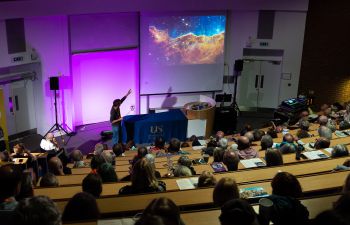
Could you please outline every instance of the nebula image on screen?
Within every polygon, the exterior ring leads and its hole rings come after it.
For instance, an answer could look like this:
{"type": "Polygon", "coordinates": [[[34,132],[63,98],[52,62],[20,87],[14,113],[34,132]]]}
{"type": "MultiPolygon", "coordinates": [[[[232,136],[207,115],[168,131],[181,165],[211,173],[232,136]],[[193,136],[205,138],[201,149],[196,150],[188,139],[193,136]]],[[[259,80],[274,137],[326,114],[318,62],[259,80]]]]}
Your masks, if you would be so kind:
{"type": "Polygon", "coordinates": [[[226,21],[226,16],[222,15],[213,15],[209,16],[179,16],[157,17],[150,20],[148,30],[149,34],[148,47],[148,51],[147,53],[152,62],[163,65],[175,65],[198,64],[217,64],[223,62],[224,52],[224,41],[226,21]]]}

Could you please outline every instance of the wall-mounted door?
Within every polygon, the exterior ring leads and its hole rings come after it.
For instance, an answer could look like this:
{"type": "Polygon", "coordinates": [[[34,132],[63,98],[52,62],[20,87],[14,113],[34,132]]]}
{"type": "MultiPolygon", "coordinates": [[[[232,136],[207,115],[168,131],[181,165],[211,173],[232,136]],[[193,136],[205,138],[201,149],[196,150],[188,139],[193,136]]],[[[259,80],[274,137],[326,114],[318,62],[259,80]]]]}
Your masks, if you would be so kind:
{"type": "Polygon", "coordinates": [[[281,69],[282,69],[280,61],[271,61],[253,60],[249,60],[244,62],[243,70],[238,82],[238,102],[240,107],[244,110],[256,110],[259,108],[276,108],[278,105],[280,83],[281,69]]]}
{"type": "Polygon", "coordinates": [[[12,91],[12,101],[14,120],[16,129],[16,133],[18,133],[30,130],[30,123],[28,105],[27,99],[26,88],[25,87],[22,87],[18,88],[13,88],[12,91]]]}

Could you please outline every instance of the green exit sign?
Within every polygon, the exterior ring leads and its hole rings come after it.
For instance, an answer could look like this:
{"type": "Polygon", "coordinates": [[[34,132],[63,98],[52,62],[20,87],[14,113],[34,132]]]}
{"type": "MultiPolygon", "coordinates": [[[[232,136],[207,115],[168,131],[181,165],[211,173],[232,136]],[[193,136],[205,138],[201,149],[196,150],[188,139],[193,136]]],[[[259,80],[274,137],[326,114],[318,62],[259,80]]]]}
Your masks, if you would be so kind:
{"type": "Polygon", "coordinates": [[[266,47],[270,44],[267,42],[260,42],[259,44],[261,45],[259,46],[266,47]]]}

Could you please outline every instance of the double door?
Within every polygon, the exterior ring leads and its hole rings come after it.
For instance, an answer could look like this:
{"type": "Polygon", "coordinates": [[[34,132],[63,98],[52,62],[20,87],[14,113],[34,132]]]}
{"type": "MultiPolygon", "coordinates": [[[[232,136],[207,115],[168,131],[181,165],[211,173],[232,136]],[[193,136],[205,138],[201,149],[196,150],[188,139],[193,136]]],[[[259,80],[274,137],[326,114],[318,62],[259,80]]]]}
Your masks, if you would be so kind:
{"type": "Polygon", "coordinates": [[[238,103],[240,107],[244,110],[257,110],[260,108],[275,108],[278,106],[280,87],[281,67],[281,61],[248,60],[245,59],[242,73],[238,80],[238,103]]]}

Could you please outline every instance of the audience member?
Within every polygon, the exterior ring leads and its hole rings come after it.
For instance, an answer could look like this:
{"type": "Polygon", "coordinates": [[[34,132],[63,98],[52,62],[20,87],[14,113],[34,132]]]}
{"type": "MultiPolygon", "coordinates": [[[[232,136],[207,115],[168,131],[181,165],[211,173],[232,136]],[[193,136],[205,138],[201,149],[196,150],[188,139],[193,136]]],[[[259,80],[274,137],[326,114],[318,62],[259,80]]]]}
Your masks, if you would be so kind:
{"type": "Polygon", "coordinates": [[[238,165],[240,160],[239,159],[238,153],[234,152],[235,151],[226,150],[224,153],[223,158],[223,162],[226,166],[228,171],[234,171],[238,170],[238,165]]]}
{"type": "Polygon", "coordinates": [[[218,207],[222,207],[226,202],[230,200],[239,198],[240,196],[238,187],[234,179],[226,177],[219,180],[214,189],[213,194],[213,200],[214,204],[218,207]]]}
{"type": "Polygon", "coordinates": [[[348,224],[350,224],[350,217],[349,213],[350,209],[350,191],[343,193],[339,199],[335,202],[333,206],[333,210],[338,214],[343,221],[347,221],[348,224]]]}
{"type": "Polygon", "coordinates": [[[204,154],[208,154],[209,156],[213,156],[214,152],[214,151],[216,147],[205,147],[202,149],[202,153],[204,154]]]}
{"type": "Polygon", "coordinates": [[[45,137],[45,138],[42,139],[40,145],[41,149],[48,152],[52,154],[54,154],[59,151],[59,147],[58,143],[53,134],[54,133],[47,133],[45,137]]]}
{"type": "Polygon", "coordinates": [[[184,177],[191,176],[193,175],[191,170],[186,166],[180,165],[178,165],[174,170],[173,175],[174,173],[174,177],[184,177]]]}
{"type": "Polygon", "coordinates": [[[340,215],[333,210],[326,210],[317,215],[312,221],[311,219],[310,225],[349,225],[349,223],[348,223],[342,219],[340,215]]]}
{"type": "Polygon", "coordinates": [[[17,196],[16,195],[16,200],[19,201],[25,198],[32,197],[34,194],[33,187],[32,174],[29,172],[23,172],[22,174],[21,181],[20,190],[17,196]]]}
{"type": "Polygon", "coordinates": [[[101,178],[103,183],[112,182],[117,182],[118,180],[117,175],[115,171],[115,169],[112,164],[108,163],[104,163],[102,164],[101,164],[98,170],[99,171],[97,171],[101,178]]]}
{"type": "Polygon", "coordinates": [[[114,166],[115,164],[115,158],[116,156],[113,151],[109,150],[104,150],[101,154],[100,156],[103,158],[106,163],[109,163],[114,166]]]}
{"type": "Polygon", "coordinates": [[[223,131],[219,130],[218,132],[217,130],[216,137],[217,143],[220,139],[224,138],[225,135],[223,131]]]}
{"type": "Polygon", "coordinates": [[[242,199],[233,199],[228,201],[222,206],[221,211],[219,218],[221,225],[233,225],[231,224],[240,225],[259,225],[258,220],[257,214],[255,212],[252,206],[246,200],[242,199]]]}
{"type": "Polygon", "coordinates": [[[18,193],[19,193],[21,185],[21,173],[15,166],[11,165],[4,165],[0,167],[0,210],[12,210],[16,207],[17,203],[16,199],[15,198],[18,193]]]}
{"type": "Polygon", "coordinates": [[[273,138],[277,138],[278,137],[277,132],[274,128],[269,128],[267,132],[267,134],[271,136],[273,138]]]}
{"type": "Polygon", "coordinates": [[[99,218],[100,214],[98,206],[95,197],[89,193],[85,192],[81,192],[76,194],[70,199],[65,207],[65,208],[62,215],[62,221],[65,222],[71,221],[88,220],[96,220],[99,218]]]}
{"type": "Polygon", "coordinates": [[[268,198],[272,201],[274,205],[271,214],[271,221],[276,225],[284,225],[307,224],[308,222],[309,213],[306,207],[302,205],[300,201],[297,198],[302,196],[302,189],[299,182],[295,176],[287,172],[280,172],[276,174],[271,183],[272,189],[272,194],[268,198]]]}
{"type": "Polygon", "coordinates": [[[166,184],[163,182],[156,179],[154,170],[152,166],[148,161],[148,160],[144,158],[140,160],[136,162],[136,163],[133,167],[131,177],[131,185],[128,185],[123,187],[119,190],[119,194],[135,194],[140,193],[157,192],[161,192],[166,190],[166,184]]]}
{"type": "Polygon", "coordinates": [[[297,146],[293,143],[286,143],[282,145],[279,149],[279,150],[282,154],[295,153],[297,150],[297,146]]]}
{"type": "Polygon", "coordinates": [[[196,172],[194,168],[193,167],[192,160],[187,156],[181,156],[178,160],[178,165],[180,165],[185,166],[189,168],[191,172],[191,175],[196,175],[196,172]]]}
{"type": "Polygon", "coordinates": [[[154,225],[154,222],[150,223],[149,218],[150,217],[155,216],[159,216],[164,225],[184,225],[184,224],[180,216],[180,210],[172,200],[167,198],[161,197],[162,198],[157,198],[152,200],[152,201],[144,210],[141,217],[135,224],[136,225],[144,225],[148,224],[150,225],[154,225]]]}
{"type": "MultiPolygon", "coordinates": [[[[192,144],[192,146],[201,146],[201,145],[199,141],[197,136],[196,135],[192,135],[189,140],[192,144]]],[[[186,143],[185,141],[183,144],[186,143]]],[[[183,147],[182,145],[181,147],[183,147]]]]}
{"type": "Polygon", "coordinates": [[[178,153],[180,150],[180,146],[181,144],[180,140],[179,140],[176,138],[172,138],[169,143],[168,149],[167,149],[169,153],[178,153]]]}
{"type": "Polygon", "coordinates": [[[265,132],[261,130],[257,129],[256,128],[253,132],[254,141],[261,141],[262,138],[265,134],[265,132]]]}
{"type": "Polygon", "coordinates": [[[91,160],[90,165],[91,169],[93,173],[97,173],[97,171],[101,164],[105,163],[105,159],[102,157],[100,156],[102,155],[94,155],[91,160]]]}
{"type": "Polygon", "coordinates": [[[84,163],[83,159],[83,155],[81,151],[76,149],[75,151],[74,149],[70,155],[71,158],[73,162],[74,163],[73,168],[80,168],[88,166],[84,163]]]}
{"type": "Polygon", "coordinates": [[[216,179],[213,174],[212,172],[207,171],[203,171],[200,176],[199,175],[197,187],[211,187],[216,185],[216,179]]]}
{"type": "Polygon", "coordinates": [[[223,158],[225,151],[224,149],[220,147],[216,147],[213,153],[214,162],[222,162],[223,160],[223,158]]]}
{"type": "Polygon", "coordinates": [[[228,140],[225,138],[221,138],[218,142],[218,147],[222,148],[222,149],[226,150],[228,146],[228,140]]]}
{"type": "MultiPolygon", "coordinates": [[[[61,215],[56,205],[52,200],[45,196],[33,196],[35,197],[25,199],[20,202],[19,203],[14,212],[14,217],[13,225],[61,225],[61,215]]],[[[82,213],[85,214],[86,212],[82,213]]]]}
{"type": "Polygon", "coordinates": [[[142,146],[138,148],[137,151],[137,155],[133,158],[132,162],[132,166],[133,165],[138,161],[143,158],[148,154],[148,151],[146,147],[142,146]]]}
{"type": "Polygon", "coordinates": [[[48,162],[48,167],[50,172],[57,176],[58,175],[65,175],[64,171],[63,170],[63,165],[61,161],[58,157],[52,157],[48,162]]]}
{"type": "Polygon", "coordinates": [[[317,138],[315,143],[314,146],[315,149],[320,149],[329,148],[330,144],[330,140],[324,137],[321,137],[317,138]]]}
{"type": "Polygon", "coordinates": [[[273,145],[273,140],[271,136],[267,134],[263,136],[262,135],[261,142],[261,150],[267,150],[267,149],[272,147],[273,145]]]}
{"type": "Polygon", "coordinates": [[[212,137],[210,137],[210,139],[208,143],[207,144],[207,148],[212,147],[214,148],[218,146],[217,143],[217,141],[212,137]]]}
{"type": "Polygon", "coordinates": [[[121,156],[122,155],[124,151],[123,150],[123,145],[121,143],[117,143],[113,145],[112,150],[116,157],[119,156],[121,156]]]}
{"type": "Polygon", "coordinates": [[[253,131],[248,131],[250,132],[246,132],[244,136],[247,137],[250,143],[251,145],[253,141],[254,143],[254,136],[253,131]]]}
{"type": "Polygon", "coordinates": [[[299,139],[306,138],[310,137],[311,135],[308,133],[310,124],[307,120],[301,120],[299,123],[299,128],[301,128],[297,131],[296,135],[299,139]]]}
{"type": "Polygon", "coordinates": [[[246,135],[244,134],[246,133],[253,130],[252,126],[249,124],[245,124],[243,128],[241,129],[240,134],[242,136],[246,135]]]}
{"type": "Polygon", "coordinates": [[[95,155],[99,155],[104,151],[104,147],[103,144],[99,143],[97,143],[94,147],[94,153],[95,155]]]}
{"type": "Polygon", "coordinates": [[[276,149],[275,149],[269,148],[271,149],[267,149],[265,155],[265,160],[268,167],[273,166],[278,166],[283,165],[283,158],[280,150],[276,149]]]}
{"type": "Polygon", "coordinates": [[[350,129],[350,122],[343,120],[345,121],[341,121],[339,124],[339,130],[346,130],[350,129]]]}
{"type": "Polygon", "coordinates": [[[349,155],[349,153],[346,145],[342,144],[337,144],[339,145],[334,146],[332,152],[331,151],[331,155],[333,158],[347,156],[349,155]]]}
{"type": "Polygon", "coordinates": [[[99,198],[101,193],[102,193],[102,180],[99,174],[89,174],[83,179],[82,184],[82,188],[83,192],[86,192],[92,194],[95,198],[99,198]]]}
{"type": "Polygon", "coordinates": [[[150,148],[150,153],[155,153],[155,154],[160,151],[165,149],[165,141],[163,137],[161,136],[157,136],[155,139],[154,144],[155,145],[150,148]]]}
{"type": "Polygon", "coordinates": [[[49,172],[45,174],[40,180],[40,187],[58,187],[59,185],[59,183],[57,177],[52,173],[49,172]]]}
{"type": "Polygon", "coordinates": [[[240,159],[248,159],[260,157],[258,155],[258,153],[254,148],[250,147],[250,142],[248,138],[244,136],[240,136],[242,137],[239,137],[237,142],[238,146],[238,155],[240,159]]]}
{"type": "MultiPolygon", "coordinates": [[[[148,160],[148,161],[151,165],[153,168],[154,169],[156,178],[161,178],[161,176],[160,172],[156,170],[155,161],[155,156],[152,154],[147,154],[144,158],[148,160]]],[[[131,179],[131,176],[130,177],[131,179]]]]}

